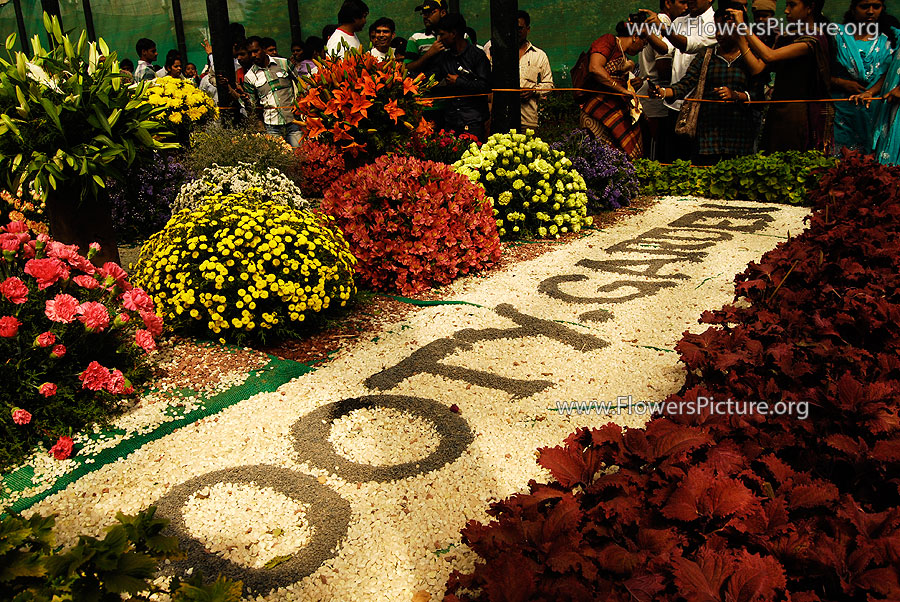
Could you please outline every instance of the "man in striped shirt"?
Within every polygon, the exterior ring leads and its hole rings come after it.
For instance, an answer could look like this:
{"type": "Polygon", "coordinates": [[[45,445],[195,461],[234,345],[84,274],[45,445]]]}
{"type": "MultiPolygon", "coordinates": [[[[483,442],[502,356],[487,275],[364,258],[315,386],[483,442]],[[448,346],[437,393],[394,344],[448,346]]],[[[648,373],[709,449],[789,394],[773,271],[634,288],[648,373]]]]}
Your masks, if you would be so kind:
{"type": "Polygon", "coordinates": [[[253,64],[244,75],[244,88],[252,99],[257,110],[262,112],[262,119],[266,133],[280,136],[293,147],[298,147],[301,133],[299,125],[294,122],[293,106],[296,100],[296,80],[285,58],[268,56],[260,43],[260,38],[254,36],[247,39],[248,49],[253,59],[253,64]]]}
{"type": "Polygon", "coordinates": [[[422,12],[425,30],[412,34],[408,40],[405,55],[407,69],[414,73],[424,73],[429,76],[436,70],[436,62],[434,58],[445,48],[437,39],[435,27],[442,17],[447,15],[447,9],[445,0],[426,0],[414,10],[422,12]]]}

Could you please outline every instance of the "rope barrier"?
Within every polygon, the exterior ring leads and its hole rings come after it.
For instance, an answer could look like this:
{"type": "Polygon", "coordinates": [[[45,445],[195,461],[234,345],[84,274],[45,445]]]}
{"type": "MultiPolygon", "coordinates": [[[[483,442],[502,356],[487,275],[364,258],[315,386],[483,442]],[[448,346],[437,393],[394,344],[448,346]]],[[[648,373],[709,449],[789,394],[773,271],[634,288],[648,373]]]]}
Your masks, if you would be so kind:
{"type": "MultiPolygon", "coordinates": [[[[487,97],[497,92],[506,93],[517,93],[526,91],[543,93],[556,92],[584,92],[595,95],[630,97],[633,95],[618,92],[594,90],[581,88],[552,88],[546,89],[524,88],[513,89],[509,88],[498,88],[486,93],[432,97],[424,97],[433,101],[466,98],[487,97]]],[[[854,102],[849,98],[799,99],[767,100],[731,101],[712,99],[700,99],[688,98],[683,100],[688,102],[736,104],[746,105],[751,104],[781,104],[804,103],[827,103],[854,102]]],[[[279,110],[295,108],[292,106],[279,106],[275,107],[256,107],[268,110],[279,110]]],[[[867,99],[871,101],[885,100],[887,96],[880,96],[867,99]]],[[[645,99],[657,99],[647,95],[634,95],[638,98],[645,99]]],[[[238,109],[241,107],[225,107],[219,106],[220,110],[238,109]]]]}

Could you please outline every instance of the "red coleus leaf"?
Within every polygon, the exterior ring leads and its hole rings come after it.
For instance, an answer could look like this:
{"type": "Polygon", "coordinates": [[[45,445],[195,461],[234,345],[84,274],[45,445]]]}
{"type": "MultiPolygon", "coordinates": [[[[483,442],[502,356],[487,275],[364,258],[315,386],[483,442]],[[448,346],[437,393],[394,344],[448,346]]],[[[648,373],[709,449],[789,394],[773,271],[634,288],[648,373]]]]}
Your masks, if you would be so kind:
{"type": "Polygon", "coordinates": [[[752,602],[773,600],[778,598],[786,586],[786,581],[783,568],[779,562],[770,556],[762,557],[742,551],[735,560],[734,569],[725,588],[725,600],[736,602],[752,602]]]}
{"type": "Polygon", "coordinates": [[[488,593],[491,602],[525,602],[531,599],[534,592],[536,579],[540,569],[536,563],[517,552],[513,551],[495,560],[485,569],[484,577],[485,579],[484,588],[488,593]]]}

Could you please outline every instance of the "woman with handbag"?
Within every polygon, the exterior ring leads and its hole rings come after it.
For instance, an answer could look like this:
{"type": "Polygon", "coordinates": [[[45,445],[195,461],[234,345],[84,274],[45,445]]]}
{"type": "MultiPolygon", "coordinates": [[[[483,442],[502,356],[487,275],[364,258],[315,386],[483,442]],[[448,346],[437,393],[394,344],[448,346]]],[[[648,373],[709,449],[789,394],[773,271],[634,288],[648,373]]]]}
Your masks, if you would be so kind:
{"type": "Polygon", "coordinates": [[[757,133],[757,123],[747,102],[754,94],[755,87],[752,79],[760,71],[750,66],[741,54],[733,25],[722,26],[733,20],[725,10],[718,10],[715,15],[717,44],[697,53],[684,77],[671,87],[656,89],[656,97],[681,99],[696,90],[690,97],[719,102],[684,102],[680,113],[676,130],[696,138],[696,154],[692,162],[701,165],[711,165],[723,159],[752,153],[757,133]]]}
{"type": "MultiPolygon", "coordinates": [[[[775,72],[772,101],[797,101],[826,99],[830,97],[830,73],[829,42],[824,30],[822,8],[825,0],[786,0],[785,18],[787,22],[786,33],[776,36],[774,48],[770,48],[746,27],[739,29],[743,34],[738,40],[741,51],[748,63],[759,69],[767,66],[775,72]]],[[[818,150],[830,155],[833,145],[833,126],[834,108],[831,102],[780,102],[769,105],[760,148],[767,151],[818,150]]],[[[738,26],[746,21],[742,10],[729,9],[738,26]]]]}
{"type": "Polygon", "coordinates": [[[619,22],[616,27],[616,34],[606,34],[597,39],[591,46],[589,53],[589,78],[603,90],[614,92],[621,95],[596,94],[588,97],[581,107],[580,124],[598,138],[620,149],[633,158],[642,156],[641,130],[638,121],[640,114],[640,104],[630,81],[636,64],[625,55],[635,55],[643,49],[644,41],[637,35],[630,35],[625,23],[619,22]]]}

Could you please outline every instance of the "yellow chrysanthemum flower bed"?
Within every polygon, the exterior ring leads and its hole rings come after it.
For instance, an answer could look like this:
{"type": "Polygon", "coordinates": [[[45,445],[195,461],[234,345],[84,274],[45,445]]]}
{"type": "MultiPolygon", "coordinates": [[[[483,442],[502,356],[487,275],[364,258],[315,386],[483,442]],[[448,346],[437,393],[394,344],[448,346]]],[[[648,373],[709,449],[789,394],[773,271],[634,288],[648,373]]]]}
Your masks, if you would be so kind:
{"type": "Polygon", "coordinates": [[[166,109],[160,114],[159,119],[176,130],[186,127],[192,128],[203,125],[218,115],[218,110],[212,98],[187,80],[167,76],[148,81],[144,91],[144,99],[152,105],[166,109]]]}
{"type": "Polygon", "coordinates": [[[355,258],[332,217],[261,200],[261,191],[252,189],[243,193],[209,195],[197,209],[184,209],[174,214],[164,229],[151,237],[142,247],[134,281],[151,295],[165,314],[164,322],[174,330],[239,344],[249,339],[285,338],[301,336],[303,323],[312,315],[335,306],[345,306],[357,291],[354,279],[355,258]]]}

